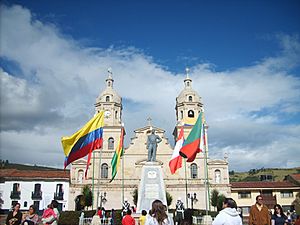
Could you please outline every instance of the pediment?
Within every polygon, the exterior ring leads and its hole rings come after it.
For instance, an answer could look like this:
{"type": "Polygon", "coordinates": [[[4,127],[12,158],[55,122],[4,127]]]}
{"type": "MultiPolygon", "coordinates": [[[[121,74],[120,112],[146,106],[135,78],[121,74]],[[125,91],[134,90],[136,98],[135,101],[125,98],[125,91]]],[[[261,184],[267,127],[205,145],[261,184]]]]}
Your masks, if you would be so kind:
{"type": "Polygon", "coordinates": [[[151,129],[154,129],[156,134],[161,133],[165,133],[165,130],[162,129],[154,126],[148,126],[150,125],[144,127],[140,128],[139,128],[133,131],[136,133],[144,133],[148,134],[148,133],[150,134],[151,133],[151,129]]]}

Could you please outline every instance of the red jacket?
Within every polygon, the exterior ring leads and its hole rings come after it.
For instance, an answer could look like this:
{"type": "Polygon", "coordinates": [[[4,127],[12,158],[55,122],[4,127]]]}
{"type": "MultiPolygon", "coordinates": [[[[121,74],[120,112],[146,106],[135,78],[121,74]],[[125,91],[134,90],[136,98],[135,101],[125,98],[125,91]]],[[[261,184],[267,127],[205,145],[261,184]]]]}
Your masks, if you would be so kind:
{"type": "Polygon", "coordinates": [[[123,217],[122,221],[122,225],[135,225],[135,221],[133,217],[131,215],[127,215],[123,217]]]}

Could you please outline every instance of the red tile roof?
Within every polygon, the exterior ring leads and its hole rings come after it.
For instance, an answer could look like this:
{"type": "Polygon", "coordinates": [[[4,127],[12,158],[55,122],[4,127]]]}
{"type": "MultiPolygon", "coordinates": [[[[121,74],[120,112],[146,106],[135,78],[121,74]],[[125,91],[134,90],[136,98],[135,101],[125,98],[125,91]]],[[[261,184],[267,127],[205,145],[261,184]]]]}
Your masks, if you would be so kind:
{"type": "Polygon", "coordinates": [[[231,182],[232,188],[249,188],[253,189],[264,188],[270,188],[274,189],[279,188],[294,188],[299,187],[300,190],[300,186],[288,181],[258,181],[256,182],[231,182]]]}
{"type": "Polygon", "coordinates": [[[299,182],[300,182],[300,174],[291,174],[290,176],[295,180],[299,182]]]}
{"type": "Polygon", "coordinates": [[[9,180],[69,180],[70,178],[70,171],[68,170],[27,170],[7,169],[0,169],[0,176],[2,179],[9,180]]]}

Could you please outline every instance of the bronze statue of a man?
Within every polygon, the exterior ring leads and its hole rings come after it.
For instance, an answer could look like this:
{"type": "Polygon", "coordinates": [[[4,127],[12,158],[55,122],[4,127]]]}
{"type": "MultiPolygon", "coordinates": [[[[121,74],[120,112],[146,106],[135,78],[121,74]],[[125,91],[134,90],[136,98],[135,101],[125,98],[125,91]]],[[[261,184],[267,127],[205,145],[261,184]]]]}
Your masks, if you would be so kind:
{"type": "Polygon", "coordinates": [[[147,160],[148,162],[151,161],[153,162],[156,161],[156,154],[157,148],[157,144],[163,140],[157,135],[155,135],[155,130],[153,129],[151,133],[148,137],[147,142],[148,156],[148,160],[147,160]]]}

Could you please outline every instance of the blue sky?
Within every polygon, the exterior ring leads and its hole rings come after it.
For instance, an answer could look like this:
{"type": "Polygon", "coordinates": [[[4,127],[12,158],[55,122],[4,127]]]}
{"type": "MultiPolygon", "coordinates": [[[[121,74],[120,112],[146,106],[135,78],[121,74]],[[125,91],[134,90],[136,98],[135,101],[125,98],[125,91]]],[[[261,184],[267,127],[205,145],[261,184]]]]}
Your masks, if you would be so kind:
{"type": "Polygon", "coordinates": [[[222,158],[225,153],[229,154],[230,169],[245,170],[262,167],[284,167],[299,166],[300,122],[300,80],[300,42],[299,38],[300,26],[300,1],[83,1],[4,1],[1,7],[0,59],[1,81],[1,130],[0,134],[2,157],[16,162],[46,164],[54,166],[60,166],[57,159],[63,157],[59,141],[60,136],[72,133],[93,114],[93,105],[96,98],[104,87],[107,67],[112,67],[115,81],[115,88],[123,98],[123,117],[126,125],[128,141],[133,135],[133,130],[146,125],[146,118],[151,115],[156,126],[163,128],[170,139],[175,122],[175,99],[183,87],[184,71],[186,67],[190,67],[193,86],[202,98],[204,104],[209,125],[210,155],[214,158],[222,158]],[[10,152],[12,148],[18,153],[32,147],[32,155],[21,158],[10,152]],[[150,84],[158,91],[149,97],[150,84]],[[257,160],[257,154],[263,154],[262,159],[257,160]],[[45,151],[49,160],[43,160],[45,151]],[[53,146],[45,146],[50,140],[53,146]]]}

